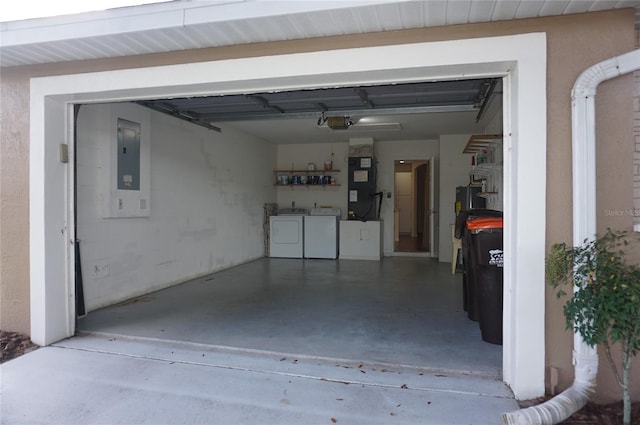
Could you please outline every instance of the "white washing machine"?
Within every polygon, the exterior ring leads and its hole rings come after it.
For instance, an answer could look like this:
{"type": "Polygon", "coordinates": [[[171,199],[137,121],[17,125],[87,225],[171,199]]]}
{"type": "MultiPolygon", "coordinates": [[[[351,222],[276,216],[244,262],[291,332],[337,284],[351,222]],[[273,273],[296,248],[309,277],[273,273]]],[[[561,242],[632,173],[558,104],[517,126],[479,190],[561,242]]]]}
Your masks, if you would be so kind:
{"type": "Polygon", "coordinates": [[[295,208],[296,209],[279,210],[278,215],[270,217],[270,236],[269,240],[270,252],[270,257],[291,258],[303,258],[304,246],[304,230],[303,225],[304,221],[304,217],[307,213],[307,209],[295,208]]]}
{"type": "Polygon", "coordinates": [[[314,208],[310,210],[309,215],[304,217],[304,258],[336,259],[338,256],[338,241],[339,221],[342,211],[338,208],[314,208]]]}

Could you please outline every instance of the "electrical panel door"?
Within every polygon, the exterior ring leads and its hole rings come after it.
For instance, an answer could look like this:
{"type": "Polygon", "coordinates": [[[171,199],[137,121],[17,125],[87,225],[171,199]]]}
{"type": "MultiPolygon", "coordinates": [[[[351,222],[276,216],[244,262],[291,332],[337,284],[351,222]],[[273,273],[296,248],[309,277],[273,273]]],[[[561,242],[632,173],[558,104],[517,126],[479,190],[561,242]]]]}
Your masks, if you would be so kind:
{"type": "Polygon", "coordinates": [[[122,190],[140,190],[140,124],[120,118],[118,120],[117,141],[118,145],[117,164],[117,189],[122,190]]]}

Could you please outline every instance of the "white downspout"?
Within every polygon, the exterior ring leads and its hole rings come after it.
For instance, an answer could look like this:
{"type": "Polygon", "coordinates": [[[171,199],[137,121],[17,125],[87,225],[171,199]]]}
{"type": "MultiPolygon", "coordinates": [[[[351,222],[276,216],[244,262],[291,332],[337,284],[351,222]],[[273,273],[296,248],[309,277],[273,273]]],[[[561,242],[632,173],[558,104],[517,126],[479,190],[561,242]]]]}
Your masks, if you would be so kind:
{"type": "MultiPolygon", "coordinates": [[[[640,49],[598,63],[586,70],[577,79],[572,90],[572,148],[573,186],[573,245],[580,246],[587,240],[594,240],[596,233],[596,160],[595,137],[595,96],[598,85],[602,82],[640,69],[640,49]]],[[[598,365],[597,349],[588,347],[577,332],[574,332],[574,344],[573,359],[575,379],[572,385],[566,390],[552,399],[539,405],[508,413],[503,414],[503,422],[508,425],[552,425],[563,421],[584,406],[595,388],[598,365]]]]}

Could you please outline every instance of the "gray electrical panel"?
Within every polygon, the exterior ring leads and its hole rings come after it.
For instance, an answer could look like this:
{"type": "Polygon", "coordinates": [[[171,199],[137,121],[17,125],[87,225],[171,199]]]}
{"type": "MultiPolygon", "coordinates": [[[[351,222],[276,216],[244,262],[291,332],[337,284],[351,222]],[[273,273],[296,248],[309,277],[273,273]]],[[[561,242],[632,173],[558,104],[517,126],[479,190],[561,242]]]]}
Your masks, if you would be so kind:
{"type": "Polygon", "coordinates": [[[140,124],[120,118],[118,119],[117,142],[118,146],[117,161],[117,189],[122,190],[140,190],[140,134],[141,128],[140,124]]]}

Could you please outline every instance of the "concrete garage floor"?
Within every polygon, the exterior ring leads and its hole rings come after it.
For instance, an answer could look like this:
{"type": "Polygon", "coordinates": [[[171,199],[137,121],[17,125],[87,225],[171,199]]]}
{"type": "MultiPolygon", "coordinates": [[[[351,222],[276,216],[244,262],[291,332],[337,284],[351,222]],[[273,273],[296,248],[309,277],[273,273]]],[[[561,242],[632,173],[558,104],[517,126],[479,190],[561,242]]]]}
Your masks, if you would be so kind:
{"type": "Polygon", "coordinates": [[[386,258],[381,262],[263,259],[97,311],[80,320],[78,335],[0,365],[0,424],[82,425],[93,424],[199,424],[222,425],[249,424],[362,424],[485,425],[502,423],[501,413],[519,409],[510,390],[500,379],[501,347],[482,342],[477,324],[468,320],[461,310],[461,275],[451,276],[448,265],[421,258],[386,258]]]}
{"type": "Polygon", "coordinates": [[[387,257],[380,262],[341,260],[262,259],[91,313],[78,322],[78,330],[174,341],[178,341],[321,358],[342,359],[361,362],[416,366],[431,369],[469,372],[500,378],[502,363],[502,347],[482,342],[477,323],[469,320],[462,309],[461,274],[451,276],[449,265],[425,258],[387,257]]]}

